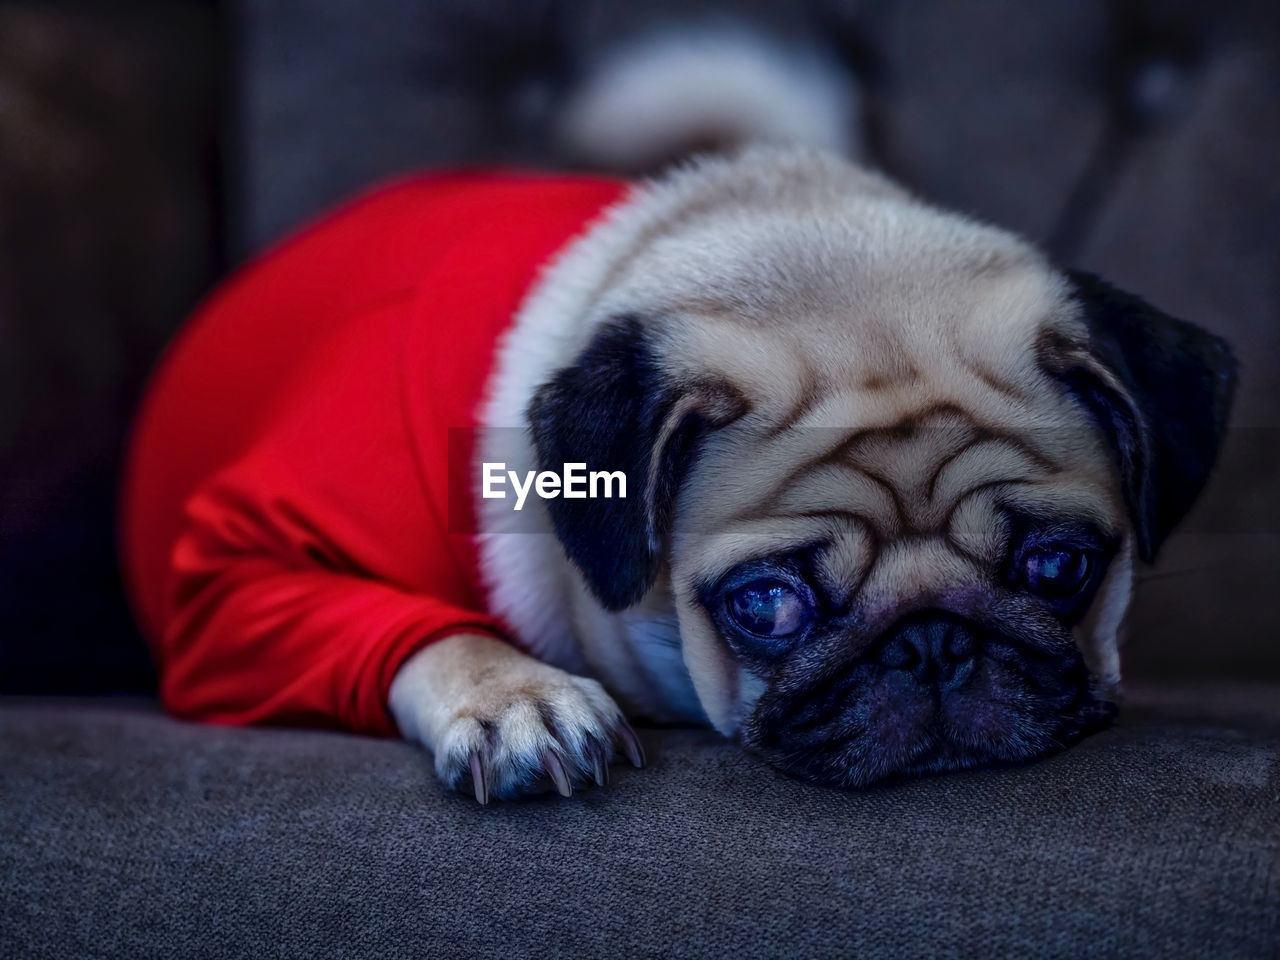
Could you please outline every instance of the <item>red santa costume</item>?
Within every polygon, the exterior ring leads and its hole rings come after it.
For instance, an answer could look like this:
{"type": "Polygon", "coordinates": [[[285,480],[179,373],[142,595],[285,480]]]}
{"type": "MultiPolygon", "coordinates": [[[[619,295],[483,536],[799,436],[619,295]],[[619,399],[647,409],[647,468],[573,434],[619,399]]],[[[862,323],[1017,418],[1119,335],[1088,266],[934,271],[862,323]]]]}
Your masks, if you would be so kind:
{"type": "Polygon", "coordinates": [[[396,732],[385,704],[397,667],[426,643],[459,630],[504,633],[501,623],[485,609],[472,536],[450,532],[448,430],[475,426],[499,342],[545,263],[627,192],[627,185],[611,180],[493,174],[446,174],[417,178],[370,194],[314,225],[241,272],[202,306],[167,353],[149,388],[132,438],[122,495],[121,543],[123,569],[135,612],[159,662],[163,701],[177,715],[230,724],[270,722],[328,725],[382,735],[396,732]]]}

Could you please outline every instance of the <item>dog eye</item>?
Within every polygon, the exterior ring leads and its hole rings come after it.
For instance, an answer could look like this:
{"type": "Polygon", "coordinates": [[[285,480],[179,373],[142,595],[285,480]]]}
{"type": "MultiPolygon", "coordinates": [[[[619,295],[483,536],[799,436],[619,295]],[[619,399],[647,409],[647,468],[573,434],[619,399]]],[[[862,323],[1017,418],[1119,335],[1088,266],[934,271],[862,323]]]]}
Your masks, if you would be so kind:
{"type": "Polygon", "coordinates": [[[1092,570],[1092,562],[1087,551],[1061,544],[1048,544],[1030,549],[1023,556],[1021,562],[1021,576],[1028,589],[1037,594],[1052,599],[1066,599],[1076,594],[1089,581],[1092,570]]]}
{"type": "Polygon", "coordinates": [[[766,578],[752,581],[733,590],[727,598],[728,611],[735,624],[748,633],[758,637],[781,638],[793,636],[807,626],[813,616],[812,606],[792,585],[780,579],[766,578]]]}

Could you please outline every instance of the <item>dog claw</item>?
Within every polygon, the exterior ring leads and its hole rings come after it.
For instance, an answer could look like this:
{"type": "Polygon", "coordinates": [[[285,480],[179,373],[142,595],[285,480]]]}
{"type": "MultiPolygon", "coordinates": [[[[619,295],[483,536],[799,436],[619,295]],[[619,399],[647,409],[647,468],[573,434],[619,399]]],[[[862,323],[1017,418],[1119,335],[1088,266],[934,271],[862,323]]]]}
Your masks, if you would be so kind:
{"type": "Polygon", "coordinates": [[[629,760],[635,768],[642,768],[645,764],[645,756],[642,745],[637,735],[626,719],[618,718],[617,733],[629,760]]]}
{"type": "Polygon", "coordinates": [[[555,785],[559,793],[566,798],[572,796],[572,787],[563,765],[558,757],[552,751],[544,750],[540,757],[543,766],[555,785]]]}
{"type": "Polygon", "coordinates": [[[597,749],[592,754],[594,779],[597,786],[604,787],[608,782],[608,765],[601,752],[597,749]]]}
{"type": "Polygon", "coordinates": [[[470,768],[476,800],[482,805],[487,805],[489,801],[488,788],[481,759],[479,753],[471,753],[469,760],[470,768]]]}

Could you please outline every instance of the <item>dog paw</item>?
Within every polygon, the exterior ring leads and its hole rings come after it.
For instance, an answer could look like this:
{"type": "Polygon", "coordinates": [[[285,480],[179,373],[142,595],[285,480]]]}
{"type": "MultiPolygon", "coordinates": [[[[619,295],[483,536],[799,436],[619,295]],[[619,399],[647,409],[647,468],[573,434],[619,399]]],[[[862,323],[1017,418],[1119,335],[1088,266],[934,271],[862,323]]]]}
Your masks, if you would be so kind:
{"type": "Polygon", "coordinates": [[[547,668],[547,676],[508,687],[498,685],[484,692],[482,702],[461,707],[442,734],[435,753],[436,772],[446,784],[457,789],[469,781],[478,801],[486,804],[490,797],[506,797],[525,792],[536,792],[550,783],[562,796],[570,796],[575,786],[607,784],[608,768],[619,746],[637,768],[644,764],[640,741],[599,683],[547,668]]]}
{"type": "Polygon", "coordinates": [[[576,787],[607,784],[609,766],[619,748],[636,768],[645,764],[640,741],[610,696],[597,681],[571,674],[531,658],[495,638],[478,635],[461,635],[441,640],[419,652],[401,669],[392,685],[391,705],[403,732],[434,750],[436,774],[451,788],[462,789],[469,785],[479,802],[554,788],[565,797],[576,787]]]}

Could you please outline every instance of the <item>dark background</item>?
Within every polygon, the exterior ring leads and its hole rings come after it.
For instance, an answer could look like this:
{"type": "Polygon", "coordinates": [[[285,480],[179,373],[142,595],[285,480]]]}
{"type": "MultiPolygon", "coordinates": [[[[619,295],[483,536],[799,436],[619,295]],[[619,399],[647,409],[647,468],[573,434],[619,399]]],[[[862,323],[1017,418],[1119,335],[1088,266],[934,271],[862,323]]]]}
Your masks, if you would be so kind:
{"type": "MultiPolygon", "coordinates": [[[[112,510],[121,445],[146,373],[188,310],[229,268],[323,206],[381,177],[418,167],[469,162],[590,165],[561,148],[552,133],[557,107],[619,40],[638,35],[663,16],[704,17],[715,5],[691,0],[682,3],[420,0],[244,0],[228,3],[0,3],[0,691],[138,690],[153,683],[147,654],[130,623],[115,573],[112,510]]],[[[1266,1],[936,0],[804,3],[751,1],[720,6],[835,57],[862,91],[858,118],[869,159],[927,198],[1027,234],[1064,264],[1087,268],[1233,340],[1244,364],[1244,378],[1222,468],[1201,504],[1140,587],[1127,655],[1129,675],[1280,676],[1280,330],[1280,6],[1266,1]]]]}

